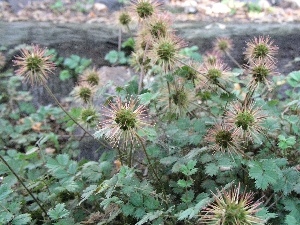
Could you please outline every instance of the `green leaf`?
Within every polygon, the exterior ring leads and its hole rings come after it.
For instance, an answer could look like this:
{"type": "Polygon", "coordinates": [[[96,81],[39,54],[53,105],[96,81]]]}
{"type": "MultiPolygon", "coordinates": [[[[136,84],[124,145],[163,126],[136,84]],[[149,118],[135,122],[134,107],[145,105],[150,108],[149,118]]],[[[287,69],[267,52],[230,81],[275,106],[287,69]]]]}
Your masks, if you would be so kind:
{"type": "Polygon", "coordinates": [[[134,49],[135,44],[135,40],[131,37],[129,38],[125,41],[122,43],[122,48],[124,48],[128,47],[132,49],[134,49]]]}
{"type": "Polygon", "coordinates": [[[289,85],[290,84],[292,87],[296,88],[294,87],[300,87],[300,71],[294,71],[290,73],[289,73],[287,77],[287,81],[289,85]]]}
{"type": "Polygon", "coordinates": [[[154,211],[156,212],[151,212],[144,215],[142,219],[135,224],[136,225],[140,225],[144,224],[148,222],[150,222],[156,219],[162,215],[163,213],[163,211],[154,211]]]}
{"type": "Polygon", "coordinates": [[[114,50],[111,50],[110,52],[106,54],[104,59],[108,61],[110,62],[108,63],[115,64],[118,60],[119,56],[118,51],[114,50]]]}
{"type": "Polygon", "coordinates": [[[60,203],[56,205],[55,208],[52,209],[52,208],[48,210],[48,214],[49,216],[52,220],[56,220],[67,217],[68,216],[70,212],[66,209],[65,210],[65,205],[64,203],[60,203]]]}
{"type": "Polygon", "coordinates": [[[184,188],[191,187],[193,185],[193,181],[191,180],[185,180],[181,179],[177,181],[177,183],[180,187],[184,188]]]}
{"type": "Polygon", "coordinates": [[[9,220],[10,222],[13,217],[13,214],[8,211],[9,212],[5,211],[1,211],[0,209],[0,223],[1,225],[4,224],[9,224],[9,220]]]}
{"type": "Polygon", "coordinates": [[[0,187],[0,202],[4,200],[6,198],[13,192],[7,184],[2,184],[0,187]]]}
{"type": "Polygon", "coordinates": [[[249,167],[250,167],[249,172],[250,177],[251,177],[256,180],[255,181],[255,186],[260,189],[265,190],[266,190],[269,185],[271,184],[275,184],[277,181],[282,175],[280,168],[279,168],[273,160],[267,159],[269,160],[262,160],[259,162],[256,161],[250,162],[249,167]]]}
{"type": "Polygon", "coordinates": [[[82,195],[81,196],[81,201],[77,204],[79,205],[86,200],[97,190],[98,186],[96,185],[91,185],[84,190],[83,191],[82,195]]]}
{"type": "Polygon", "coordinates": [[[146,105],[148,105],[152,99],[156,97],[156,96],[149,92],[145,92],[147,93],[140,94],[138,98],[139,98],[141,104],[146,105]]]}
{"type": "Polygon", "coordinates": [[[264,208],[260,208],[259,210],[256,214],[256,216],[262,219],[267,221],[268,220],[272,218],[276,218],[278,215],[275,213],[269,213],[267,209],[263,207],[264,208]]]}
{"type": "Polygon", "coordinates": [[[198,216],[199,212],[210,202],[210,198],[206,196],[208,195],[206,194],[200,195],[202,195],[198,203],[193,207],[191,207],[181,212],[177,215],[179,220],[191,219],[197,216],[198,216]],[[204,197],[203,199],[201,198],[204,197]]]}
{"type": "Polygon", "coordinates": [[[194,192],[191,190],[188,191],[184,193],[183,194],[181,198],[181,200],[185,203],[191,203],[193,201],[195,193],[194,195],[194,192]]]}
{"type": "Polygon", "coordinates": [[[213,176],[216,175],[219,171],[219,167],[214,163],[210,163],[206,165],[205,168],[205,173],[209,175],[209,176],[213,176]]]}
{"type": "Polygon", "coordinates": [[[290,194],[296,187],[296,185],[300,183],[300,174],[296,169],[292,168],[289,168],[282,170],[283,177],[275,184],[273,185],[275,191],[283,191],[283,194],[286,195],[290,194]]]}
{"type": "Polygon", "coordinates": [[[122,206],[122,211],[125,216],[133,215],[135,208],[132,204],[128,203],[122,206]]]}
{"type": "Polygon", "coordinates": [[[71,77],[72,76],[68,70],[62,70],[59,75],[60,80],[63,81],[70,79],[71,77]]]}
{"type": "Polygon", "coordinates": [[[286,138],[282,135],[280,135],[278,136],[279,140],[278,147],[282,149],[283,150],[287,150],[285,149],[292,147],[295,143],[296,145],[296,137],[294,136],[290,136],[287,138],[286,138]]]}
{"type": "Polygon", "coordinates": [[[294,216],[290,215],[287,215],[285,219],[285,224],[290,225],[299,225],[300,221],[300,220],[297,220],[294,216]]]}
{"type": "Polygon", "coordinates": [[[22,214],[18,215],[15,217],[14,218],[12,222],[12,225],[23,225],[28,224],[31,220],[31,215],[27,213],[26,214],[22,214]]]}
{"type": "Polygon", "coordinates": [[[139,207],[143,205],[143,196],[139,193],[135,193],[135,192],[131,194],[130,197],[130,204],[131,202],[134,206],[139,207]]]}
{"type": "Polygon", "coordinates": [[[82,173],[82,177],[87,178],[89,182],[90,181],[95,182],[100,180],[102,177],[102,172],[98,162],[97,162],[92,161],[85,163],[82,168],[81,173],[82,173]]]}

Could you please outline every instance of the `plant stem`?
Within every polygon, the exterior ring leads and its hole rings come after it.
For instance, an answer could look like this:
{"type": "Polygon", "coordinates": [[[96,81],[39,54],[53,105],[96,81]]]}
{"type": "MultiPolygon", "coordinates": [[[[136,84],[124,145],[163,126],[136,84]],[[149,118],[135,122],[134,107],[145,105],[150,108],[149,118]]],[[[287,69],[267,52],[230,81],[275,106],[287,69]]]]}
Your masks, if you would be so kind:
{"type": "Polygon", "coordinates": [[[0,158],[3,162],[14,175],[20,183],[26,190],[28,193],[32,198],[38,205],[41,209],[45,215],[46,216],[47,216],[47,212],[44,208],[34,196],[30,190],[29,190],[21,179],[16,173],[13,169],[8,163],[2,156],[1,154],[0,157],[0,158]]]}
{"type": "Polygon", "coordinates": [[[243,69],[243,67],[233,58],[229,52],[225,51],[225,53],[230,59],[233,63],[241,69],[243,69]]]}
{"type": "Polygon", "coordinates": [[[119,30],[118,41],[118,52],[122,51],[121,50],[121,46],[122,36],[122,30],[120,26],[119,30]]]}
{"type": "MultiPolygon", "coordinates": [[[[95,139],[93,135],[77,122],[66,110],[60,103],[53,93],[49,87],[45,82],[44,84],[43,84],[49,95],[53,98],[56,103],[64,112],[73,122],[77,125],[86,133],[94,139],[95,139]]],[[[96,140],[105,147],[110,149],[110,146],[109,146],[105,143],[104,142],[97,139],[96,140]]]]}
{"type": "Polygon", "coordinates": [[[153,166],[150,160],[150,158],[147,152],[144,144],[140,136],[136,133],[135,134],[135,135],[138,139],[141,144],[149,165],[154,175],[157,180],[157,181],[160,185],[162,189],[163,195],[166,203],[168,206],[168,204],[165,191],[163,185],[160,180],[157,173],[156,172],[156,171],[153,166]]]}
{"type": "MultiPolygon", "coordinates": [[[[177,58],[178,62],[180,62],[182,64],[187,66],[198,72],[198,73],[202,75],[206,78],[208,79],[208,77],[204,74],[202,73],[197,69],[178,59],[177,58]]],[[[233,94],[229,91],[219,83],[217,83],[215,84],[219,87],[224,91],[229,94],[233,94]]],[[[242,102],[241,100],[237,98],[237,99],[241,104],[242,102]]]]}

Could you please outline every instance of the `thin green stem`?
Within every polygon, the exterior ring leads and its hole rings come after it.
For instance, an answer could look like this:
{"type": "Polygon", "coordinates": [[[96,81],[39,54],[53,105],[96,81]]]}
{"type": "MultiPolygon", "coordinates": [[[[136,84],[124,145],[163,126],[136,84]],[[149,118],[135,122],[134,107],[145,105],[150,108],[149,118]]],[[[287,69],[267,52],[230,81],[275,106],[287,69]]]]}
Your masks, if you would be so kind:
{"type": "MultiPolygon", "coordinates": [[[[77,125],[85,132],[94,139],[95,139],[93,135],[77,122],[66,110],[60,103],[53,93],[49,87],[45,82],[44,84],[43,84],[45,88],[48,93],[53,99],[56,103],[70,119],[77,125]]],[[[110,146],[109,146],[105,143],[104,142],[97,139],[96,140],[105,147],[110,149],[110,146]]]]}
{"type": "Polygon", "coordinates": [[[162,189],[163,195],[167,205],[168,205],[165,191],[163,185],[160,180],[157,173],[152,164],[150,160],[150,158],[147,152],[144,144],[140,136],[136,133],[135,134],[135,135],[141,144],[143,150],[147,159],[149,165],[157,181],[160,185],[162,189]]]}
{"type": "Polygon", "coordinates": [[[13,174],[24,188],[25,188],[28,193],[32,198],[38,205],[41,209],[45,215],[46,217],[47,215],[47,211],[45,209],[35,197],[32,193],[26,186],[19,176],[16,173],[13,169],[8,163],[2,156],[1,154],[0,157],[0,158],[3,162],[13,174]]]}
{"type": "Polygon", "coordinates": [[[122,35],[122,30],[120,26],[119,30],[118,41],[118,52],[122,51],[121,50],[122,35]]]}
{"type": "Polygon", "coordinates": [[[233,63],[241,69],[243,69],[243,67],[233,58],[229,52],[225,51],[225,53],[230,59],[233,63]]]}

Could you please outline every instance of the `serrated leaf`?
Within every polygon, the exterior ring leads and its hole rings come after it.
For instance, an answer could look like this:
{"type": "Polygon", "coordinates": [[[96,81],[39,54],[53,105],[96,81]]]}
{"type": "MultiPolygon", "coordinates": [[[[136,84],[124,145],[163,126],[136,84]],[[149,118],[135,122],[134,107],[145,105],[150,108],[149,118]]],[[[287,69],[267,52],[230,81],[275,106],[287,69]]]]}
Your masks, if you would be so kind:
{"type": "Polygon", "coordinates": [[[23,225],[28,224],[31,220],[31,215],[27,213],[26,214],[22,214],[18,215],[15,217],[14,218],[12,221],[12,225],[23,225]]]}
{"type": "Polygon", "coordinates": [[[206,165],[205,168],[205,173],[209,175],[209,176],[213,176],[217,174],[219,170],[219,167],[214,163],[210,163],[206,165]]]}
{"type": "Polygon", "coordinates": [[[250,169],[249,170],[249,174],[251,178],[255,179],[255,186],[260,189],[265,190],[266,190],[269,185],[271,184],[275,184],[279,178],[282,174],[281,171],[275,163],[274,161],[270,160],[261,160],[261,162],[258,162],[254,161],[249,165],[250,169]]]}
{"type": "Polygon", "coordinates": [[[139,207],[143,205],[143,196],[141,194],[137,193],[136,194],[135,192],[131,194],[130,197],[130,204],[131,202],[134,206],[139,207]]]}
{"type": "Polygon", "coordinates": [[[265,208],[260,208],[259,210],[255,215],[260,218],[267,221],[268,220],[272,218],[276,218],[277,216],[277,214],[275,213],[269,213],[267,209],[265,208]]]}
{"type": "Polygon", "coordinates": [[[140,94],[138,98],[139,98],[140,103],[144,105],[148,105],[151,101],[153,99],[157,96],[149,92],[146,93],[140,94]]]}
{"type": "Polygon", "coordinates": [[[178,157],[174,156],[170,156],[160,159],[160,163],[166,165],[170,165],[178,160],[178,157]]]}
{"type": "Polygon", "coordinates": [[[52,220],[56,220],[67,217],[68,216],[70,212],[66,209],[65,210],[65,205],[64,203],[61,203],[57,204],[52,210],[52,208],[48,210],[48,214],[49,216],[52,220]]]}
{"type": "Polygon", "coordinates": [[[133,215],[135,208],[132,204],[128,203],[122,206],[122,211],[125,216],[133,215]]]}
{"type": "Polygon", "coordinates": [[[83,191],[83,192],[81,196],[81,201],[77,204],[79,205],[84,201],[86,200],[97,190],[98,186],[96,185],[91,185],[84,190],[83,191]]]}
{"type": "Polygon", "coordinates": [[[185,180],[181,179],[177,181],[177,183],[180,187],[184,188],[191,187],[193,183],[193,181],[189,180],[185,180]]]}
{"type": "Polygon", "coordinates": [[[273,185],[275,191],[282,191],[284,195],[288,195],[289,194],[293,191],[297,184],[299,184],[300,180],[300,176],[299,172],[295,169],[293,168],[289,168],[282,171],[283,176],[277,183],[273,185]]]}
{"type": "Polygon", "coordinates": [[[4,200],[6,198],[13,192],[10,187],[6,184],[2,184],[0,187],[0,202],[4,200]]]}
{"type": "Polygon", "coordinates": [[[150,222],[156,219],[162,215],[163,213],[163,211],[154,211],[156,212],[152,212],[145,214],[141,220],[134,225],[141,225],[147,222],[150,222]]]}
{"type": "Polygon", "coordinates": [[[285,224],[288,225],[299,225],[300,221],[300,220],[297,220],[294,216],[290,215],[287,215],[285,219],[285,224]]]}
{"type": "Polygon", "coordinates": [[[181,212],[177,215],[179,220],[191,219],[198,215],[200,211],[203,208],[209,203],[210,199],[209,197],[205,197],[205,198],[201,200],[193,207],[191,207],[181,212]]]}
{"type": "Polygon", "coordinates": [[[143,207],[139,207],[134,213],[134,217],[139,218],[137,219],[141,219],[146,213],[144,208],[143,207]]]}

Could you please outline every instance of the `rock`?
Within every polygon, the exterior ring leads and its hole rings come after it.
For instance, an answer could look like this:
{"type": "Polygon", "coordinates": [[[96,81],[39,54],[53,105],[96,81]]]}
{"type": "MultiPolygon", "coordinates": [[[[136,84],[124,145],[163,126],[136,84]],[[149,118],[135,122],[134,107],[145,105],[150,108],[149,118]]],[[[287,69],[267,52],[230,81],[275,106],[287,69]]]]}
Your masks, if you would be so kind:
{"type": "Polygon", "coordinates": [[[93,7],[96,11],[102,12],[106,12],[108,9],[108,8],[105,4],[99,3],[95,3],[93,7]]]}
{"type": "Polygon", "coordinates": [[[231,9],[226,5],[220,2],[216,3],[214,3],[211,8],[211,12],[215,14],[225,14],[230,13],[231,9]]]}

